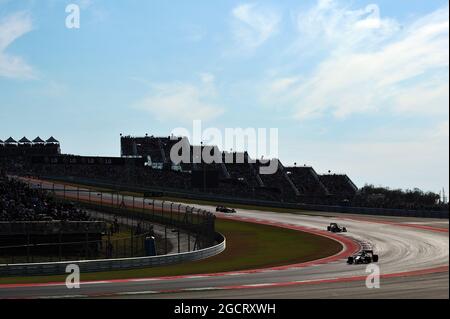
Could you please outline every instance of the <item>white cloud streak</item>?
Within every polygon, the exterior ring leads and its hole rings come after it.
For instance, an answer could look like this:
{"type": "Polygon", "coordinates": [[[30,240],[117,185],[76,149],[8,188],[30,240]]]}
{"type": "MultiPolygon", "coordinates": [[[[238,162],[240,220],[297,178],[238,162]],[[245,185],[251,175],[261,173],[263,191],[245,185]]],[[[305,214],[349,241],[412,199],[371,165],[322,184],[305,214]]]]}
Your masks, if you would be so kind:
{"type": "Polygon", "coordinates": [[[32,30],[32,22],[30,17],[27,13],[19,12],[0,19],[0,77],[3,77],[17,79],[30,79],[35,77],[33,68],[29,65],[20,57],[9,54],[6,51],[11,44],[19,38],[32,30]]]}
{"type": "Polygon", "coordinates": [[[329,50],[329,54],[319,62],[310,74],[305,74],[295,83],[288,81],[293,75],[273,79],[267,84],[269,94],[265,93],[264,100],[269,103],[281,103],[288,107],[293,107],[296,119],[302,120],[330,113],[336,117],[341,118],[356,113],[364,113],[380,111],[427,114],[448,114],[448,108],[449,25],[448,6],[419,19],[405,28],[400,28],[398,23],[391,19],[384,19],[379,16],[379,8],[375,5],[370,5],[363,9],[353,11],[340,7],[333,1],[319,1],[318,5],[306,13],[299,14],[298,25],[301,38],[310,45],[309,38],[316,38],[314,45],[317,49],[329,50]],[[283,82],[288,83],[283,91],[270,89],[283,82]]]}
{"type": "Polygon", "coordinates": [[[193,120],[199,120],[206,121],[216,118],[224,112],[223,108],[215,103],[216,97],[216,92],[214,82],[214,76],[208,73],[202,73],[200,76],[202,80],[198,83],[189,83],[179,82],[152,84],[150,92],[147,96],[135,103],[135,108],[151,113],[157,119],[162,122],[169,121],[174,122],[192,123],[193,120]]]}
{"type": "Polygon", "coordinates": [[[267,76],[260,85],[262,102],[293,116],[300,124],[315,118],[328,121],[333,118],[345,121],[350,126],[354,125],[352,115],[361,114],[374,116],[377,121],[383,118],[393,119],[399,125],[390,133],[382,126],[378,135],[369,122],[367,130],[361,130],[355,124],[355,137],[343,138],[337,131],[333,143],[322,140],[312,143],[307,139],[303,141],[297,139],[286,147],[290,150],[302,144],[302,160],[315,165],[318,171],[345,171],[361,186],[367,181],[377,184],[395,187],[418,187],[428,190],[438,191],[443,186],[448,189],[449,85],[449,15],[447,6],[425,15],[406,25],[402,25],[393,19],[382,17],[378,5],[370,5],[360,9],[350,9],[333,0],[325,0],[297,16],[298,42],[288,47],[287,55],[291,65],[267,76]],[[418,119],[424,119],[423,126],[413,126],[418,119]]]}
{"type": "Polygon", "coordinates": [[[241,4],[234,8],[232,12],[233,19],[232,24],[233,35],[236,42],[241,48],[248,50],[255,49],[263,44],[278,31],[279,22],[281,17],[277,12],[271,9],[254,4],[241,4]]]}

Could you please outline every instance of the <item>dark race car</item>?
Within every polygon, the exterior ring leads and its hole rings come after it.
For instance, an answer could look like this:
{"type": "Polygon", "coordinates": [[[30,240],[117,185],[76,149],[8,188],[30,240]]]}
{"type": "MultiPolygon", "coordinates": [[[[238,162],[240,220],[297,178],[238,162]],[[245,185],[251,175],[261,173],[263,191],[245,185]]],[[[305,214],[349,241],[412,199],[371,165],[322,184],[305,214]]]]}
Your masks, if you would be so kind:
{"type": "Polygon", "coordinates": [[[329,227],[328,225],[327,227],[327,231],[333,232],[337,233],[335,232],[347,232],[347,231],[346,227],[343,227],[339,225],[336,223],[330,223],[329,227]]]}
{"type": "Polygon", "coordinates": [[[229,213],[236,213],[236,210],[232,208],[228,208],[224,206],[217,206],[216,208],[216,212],[229,213]]]}
{"type": "Polygon", "coordinates": [[[352,256],[348,257],[347,262],[349,264],[369,264],[373,262],[378,262],[379,257],[378,256],[378,255],[373,253],[373,250],[363,250],[358,253],[352,256]]]}

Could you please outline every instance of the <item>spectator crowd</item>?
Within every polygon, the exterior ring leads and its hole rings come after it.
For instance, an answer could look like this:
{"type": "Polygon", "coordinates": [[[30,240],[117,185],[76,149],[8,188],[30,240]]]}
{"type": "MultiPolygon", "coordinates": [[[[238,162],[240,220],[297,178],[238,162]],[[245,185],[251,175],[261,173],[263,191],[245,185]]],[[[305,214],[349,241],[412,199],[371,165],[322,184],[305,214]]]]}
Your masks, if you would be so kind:
{"type": "Polygon", "coordinates": [[[89,215],[84,211],[71,204],[57,202],[54,198],[45,192],[39,189],[33,189],[24,183],[14,179],[8,179],[4,174],[0,173],[0,222],[25,221],[50,221],[54,220],[65,221],[86,221],[90,220],[89,215]]]}

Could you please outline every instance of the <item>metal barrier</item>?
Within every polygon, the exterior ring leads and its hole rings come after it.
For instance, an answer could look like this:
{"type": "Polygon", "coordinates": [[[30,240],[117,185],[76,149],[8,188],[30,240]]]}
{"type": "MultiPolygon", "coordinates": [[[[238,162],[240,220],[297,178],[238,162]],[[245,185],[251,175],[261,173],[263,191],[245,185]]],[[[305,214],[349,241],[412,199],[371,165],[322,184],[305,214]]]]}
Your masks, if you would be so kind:
{"type": "Polygon", "coordinates": [[[214,256],[224,251],[226,247],[226,239],[222,234],[216,233],[216,239],[218,244],[210,247],[194,251],[176,254],[146,257],[125,258],[115,259],[87,260],[70,261],[46,263],[7,264],[0,264],[0,276],[4,277],[7,276],[45,275],[55,275],[66,274],[66,266],[73,264],[79,265],[81,273],[105,271],[124,270],[151,267],[164,266],[179,263],[199,260],[214,256]]]}
{"type": "Polygon", "coordinates": [[[116,184],[106,181],[95,181],[84,178],[70,177],[63,178],[54,176],[41,176],[41,178],[57,181],[76,183],[96,187],[113,189],[117,191],[128,191],[142,193],[152,191],[162,192],[167,196],[198,200],[233,203],[236,204],[261,206],[265,207],[284,208],[315,211],[336,212],[342,213],[375,215],[386,216],[394,216],[413,217],[447,219],[449,218],[449,211],[414,210],[359,207],[340,206],[311,204],[291,203],[286,203],[252,199],[247,199],[218,195],[207,194],[190,191],[182,191],[159,187],[142,187],[116,184]]]}
{"type": "MultiPolygon", "coordinates": [[[[53,194],[56,199],[65,202],[76,202],[79,207],[96,211],[101,220],[105,220],[105,215],[113,214],[121,220],[129,221],[130,219],[143,222],[150,222],[162,225],[168,228],[176,228],[171,231],[179,233],[180,229],[186,232],[188,239],[188,250],[190,250],[190,239],[192,235],[195,240],[193,250],[207,247],[213,245],[215,236],[215,215],[208,211],[190,206],[168,201],[158,201],[144,197],[138,197],[131,195],[125,195],[115,191],[100,191],[72,186],[60,185],[50,182],[36,182],[24,179],[23,181],[27,183],[30,187],[53,194]]],[[[181,252],[180,247],[180,237],[178,234],[178,252],[181,252]]],[[[164,232],[165,241],[167,241],[167,229],[164,232]]]]}

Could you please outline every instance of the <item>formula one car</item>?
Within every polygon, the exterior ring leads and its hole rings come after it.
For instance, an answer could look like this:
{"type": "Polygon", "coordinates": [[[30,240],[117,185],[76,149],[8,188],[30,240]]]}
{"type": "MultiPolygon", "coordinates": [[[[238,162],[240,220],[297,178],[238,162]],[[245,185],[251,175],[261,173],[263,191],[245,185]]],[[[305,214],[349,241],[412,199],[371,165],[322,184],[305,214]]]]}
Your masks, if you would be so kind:
{"type": "Polygon", "coordinates": [[[367,250],[365,249],[352,256],[348,257],[347,262],[349,264],[369,264],[373,262],[378,262],[379,256],[373,253],[373,250],[367,250]]]}
{"type": "Polygon", "coordinates": [[[217,206],[216,208],[216,212],[231,213],[236,213],[236,210],[232,208],[228,208],[224,206],[217,206]]]}
{"type": "Polygon", "coordinates": [[[336,232],[334,233],[339,232],[347,232],[347,231],[346,227],[343,227],[339,225],[336,223],[330,223],[329,227],[328,225],[327,227],[327,231],[336,232]]]}

